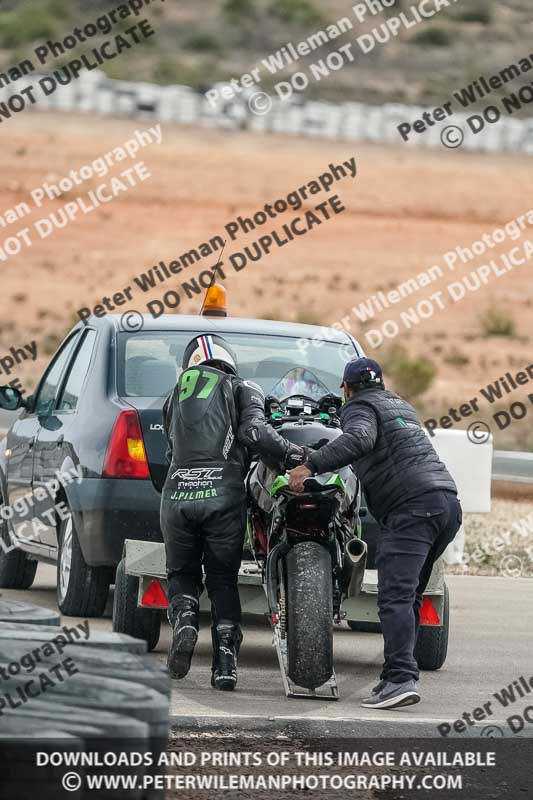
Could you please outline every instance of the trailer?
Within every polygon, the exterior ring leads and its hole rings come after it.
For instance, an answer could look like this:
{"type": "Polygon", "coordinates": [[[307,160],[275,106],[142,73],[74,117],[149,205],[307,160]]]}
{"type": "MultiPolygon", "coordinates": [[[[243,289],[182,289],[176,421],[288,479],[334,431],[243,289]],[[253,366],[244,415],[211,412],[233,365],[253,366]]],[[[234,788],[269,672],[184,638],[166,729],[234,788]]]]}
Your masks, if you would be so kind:
{"type": "MultiPolygon", "coordinates": [[[[156,648],[159,639],[161,622],[168,607],[166,570],[164,544],[126,539],[123,558],[117,569],[113,611],[113,630],[146,640],[149,650],[156,648]]],[[[287,698],[300,697],[322,699],[339,699],[335,673],[327,683],[315,690],[310,690],[294,685],[288,675],[286,640],[269,610],[261,565],[252,560],[244,560],[239,571],[239,589],[243,614],[267,617],[272,625],[274,647],[277,653],[284,688],[287,698]]],[[[436,564],[426,591],[421,612],[421,628],[417,658],[422,669],[439,669],[446,659],[449,627],[449,598],[445,580],[443,560],[441,558],[436,564]]],[[[353,631],[380,632],[380,626],[377,608],[377,570],[365,569],[361,586],[357,596],[345,598],[342,604],[342,616],[335,624],[347,623],[353,631]]],[[[200,611],[210,612],[210,603],[204,591],[200,604],[200,611]]]]}
{"type": "MultiPolygon", "coordinates": [[[[113,629],[145,640],[150,650],[157,646],[162,618],[168,606],[165,549],[162,543],[126,539],[122,559],[117,569],[113,613],[113,629]]],[[[481,445],[470,441],[465,431],[438,430],[432,433],[433,443],[457,482],[464,512],[490,512],[490,491],[492,456],[492,439],[481,445]]],[[[439,670],[446,661],[450,620],[450,600],[445,578],[445,562],[461,560],[464,534],[461,530],[450,548],[435,565],[425,593],[421,610],[421,625],[415,655],[422,670],[439,670]]],[[[314,691],[295,686],[288,678],[286,641],[269,608],[264,581],[263,566],[247,556],[242,562],[239,574],[239,587],[243,614],[266,616],[272,625],[274,646],[277,652],[286,697],[302,697],[326,699],[338,699],[338,691],[334,673],[328,683],[314,691]]],[[[345,623],[354,631],[375,632],[381,631],[377,605],[377,571],[370,565],[364,572],[355,595],[343,598],[341,617],[335,621],[336,626],[345,623]]],[[[205,592],[201,599],[201,610],[210,611],[209,601],[205,592]]],[[[364,541],[365,522],[363,518],[363,537],[364,541]]]]}

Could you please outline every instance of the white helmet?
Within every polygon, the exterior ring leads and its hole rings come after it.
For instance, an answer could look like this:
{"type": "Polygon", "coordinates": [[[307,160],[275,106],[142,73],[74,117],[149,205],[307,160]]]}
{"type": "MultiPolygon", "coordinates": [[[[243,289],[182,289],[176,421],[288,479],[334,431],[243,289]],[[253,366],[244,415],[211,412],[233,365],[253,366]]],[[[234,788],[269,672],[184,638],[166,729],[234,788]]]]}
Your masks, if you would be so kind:
{"type": "Polygon", "coordinates": [[[183,359],[182,366],[184,370],[200,364],[213,365],[217,363],[222,363],[235,375],[237,375],[237,362],[236,357],[231,348],[221,336],[208,334],[203,334],[191,340],[185,349],[183,359]]]}

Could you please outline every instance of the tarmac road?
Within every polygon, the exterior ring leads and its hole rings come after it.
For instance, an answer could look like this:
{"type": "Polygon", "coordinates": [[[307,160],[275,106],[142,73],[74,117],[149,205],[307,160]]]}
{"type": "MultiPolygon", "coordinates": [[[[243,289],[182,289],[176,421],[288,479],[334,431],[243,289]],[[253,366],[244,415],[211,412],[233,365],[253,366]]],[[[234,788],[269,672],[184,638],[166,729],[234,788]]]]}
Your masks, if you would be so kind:
{"type": "MultiPolygon", "coordinates": [[[[239,689],[233,694],[215,692],[210,686],[211,644],[208,617],[203,617],[202,630],[191,673],[174,687],[171,713],[183,729],[213,727],[230,730],[234,726],[256,732],[260,729],[304,727],[317,733],[338,731],[340,735],[409,735],[438,736],[437,723],[452,721],[492,700],[492,713],[460,735],[478,735],[488,725],[499,725],[508,733],[506,718],[533,702],[533,692],[506,709],[491,696],[523,675],[528,680],[533,674],[531,610],[533,606],[533,580],[504,578],[448,576],[452,607],[449,656],[441,671],[422,673],[420,687],[424,702],[400,711],[381,712],[360,708],[360,702],[377,680],[382,656],[382,640],[379,634],[353,633],[344,623],[335,630],[335,663],[340,692],[339,701],[286,699],[268,624],[262,618],[246,617],[244,623],[245,640],[241,652],[239,689]]],[[[55,568],[40,564],[33,589],[27,591],[1,590],[5,599],[18,599],[55,609],[55,568]]],[[[164,662],[169,641],[169,627],[165,624],[153,658],[164,662]]],[[[111,600],[104,618],[90,621],[94,629],[111,629],[111,600]]],[[[533,736],[533,723],[523,729],[525,735],[533,736]]],[[[65,617],[63,623],[74,624],[77,619],[65,617]]]]}

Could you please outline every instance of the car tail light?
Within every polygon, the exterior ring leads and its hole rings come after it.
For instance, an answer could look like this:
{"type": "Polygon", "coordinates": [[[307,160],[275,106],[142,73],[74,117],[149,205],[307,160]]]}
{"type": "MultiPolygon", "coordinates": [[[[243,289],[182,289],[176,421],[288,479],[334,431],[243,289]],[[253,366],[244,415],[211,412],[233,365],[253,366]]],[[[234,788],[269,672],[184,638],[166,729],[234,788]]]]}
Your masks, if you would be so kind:
{"type": "Polygon", "coordinates": [[[103,470],[103,477],[146,479],[150,477],[142,433],[139,418],[136,411],[122,411],[115,424],[108,447],[103,470]]]}
{"type": "Polygon", "coordinates": [[[425,625],[441,625],[441,620],[430,598],[426,596],[423,600],[422,606],[420,612],[420,624],[425,625]]]}
{"type": "Polygon", "coordinates": [[[154,579],[142,597],[140,605],[144,607],[150,607],[163,608],[168,607],[168,601],[164,591],[158,579],[154,579]]]}

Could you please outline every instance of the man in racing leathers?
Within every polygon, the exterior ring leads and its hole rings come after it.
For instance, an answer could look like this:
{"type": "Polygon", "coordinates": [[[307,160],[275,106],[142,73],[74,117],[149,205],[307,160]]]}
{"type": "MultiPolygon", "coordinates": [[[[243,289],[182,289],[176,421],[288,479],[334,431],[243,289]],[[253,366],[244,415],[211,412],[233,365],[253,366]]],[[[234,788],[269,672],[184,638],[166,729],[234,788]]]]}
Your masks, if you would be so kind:
{"type": "Polygon", "coordinates": [[[303,491],[305,479],[312,475],[336,470],[351,463],[364,488],[369,509],[380,525],[381,531],[377,547],[376,563],[378,575],[378,606],[384,641],[384,663],[379,682],[362,706],[383,709],[400,708],[420,701],[417,683],[419,671],[414,652],[419,629],[422,600],[434,564],[454,538],[461,525],[462,515],[456,484],[421,427],[414,408],[396,394],[385,389],[381,366],[370,358],[356,358],[347,363],[342,382],[346,401],[340,413],[343,435],[313,453],[305,463],[291,472],[289,487],[298,492],[303,491]]]}
{"type": "Polygon", "coordinates": [[[237,659],[242,638],[238,574],[241,561],[246,523],[246,497],[245,480],[253,453],[281,470],[301,464],[305,456],[303,449],[286,441],[265,422],[263,391],[255,384],[238,378],[235,354],[221,336],[205,334],[194,338],[184,350],[183,371],[163,410],[164,427],[169,444],[170,466],[162,494],[161,524],[166,550],[168,581],[169,620],[174,630],[168,657],[169,672],[173,678],[182,678],[188,673],[199,630],[199,598],[203,589],[202,563],[205,571],[207,589],[211,601],[213,650],[212,687],[232,691],[237,683],[237,659]]]}

